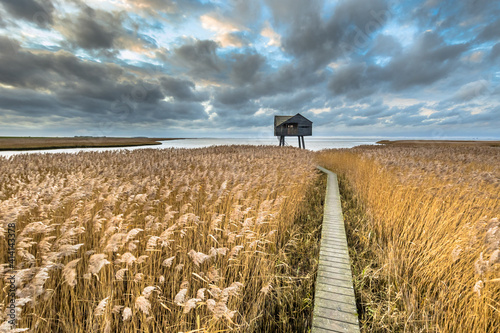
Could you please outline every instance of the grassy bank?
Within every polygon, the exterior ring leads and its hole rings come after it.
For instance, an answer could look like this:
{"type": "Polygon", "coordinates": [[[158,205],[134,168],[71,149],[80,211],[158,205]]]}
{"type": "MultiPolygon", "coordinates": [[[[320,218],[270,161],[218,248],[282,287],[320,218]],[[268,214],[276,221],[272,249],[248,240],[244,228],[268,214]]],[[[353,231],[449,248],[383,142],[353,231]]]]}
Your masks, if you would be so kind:
{"type": "Polygon", "coordinates": [[[320,163],[340,175],[344,209],[351,255],[354,260],[353,272],[362,329],[366,332],[391,332],[404,331],[427,332],[496,332],[500,330],[500,222],[500,155],[497,148],[483,147],[389,147],[363,147],[346,150],[325,151],[319,154],[320,163]]]}
{"type": "Polygon", "coordinates": [[[444,147],[462,147],[466,146],[471,147],[483,146],[488,147],[500,147],[500,141],[491,141],[469,140],[382,140],[377,142],[378,144],[382,144],[386,145],[404,147],[420,147],[424,146],[435,147],[439,146],[444,147]]]}
{"type": "Polygon", "coordinates": [[[129,138],[95,137],[58,137],[54,138],[42,137],[0,137],[0,151],[36,150],[49,149],[74,148],[85,148],[108,147],[122,147],[148,145],[157,145],[162,144],[157,141],[176,140],[171,138],[129,138]]]}

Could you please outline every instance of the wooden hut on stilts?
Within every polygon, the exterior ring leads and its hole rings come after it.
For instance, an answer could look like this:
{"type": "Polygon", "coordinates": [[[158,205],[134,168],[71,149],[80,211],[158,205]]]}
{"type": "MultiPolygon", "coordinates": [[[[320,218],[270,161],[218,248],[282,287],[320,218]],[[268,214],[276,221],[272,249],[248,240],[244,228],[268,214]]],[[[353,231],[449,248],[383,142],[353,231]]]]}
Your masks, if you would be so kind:
{"type": "Polygon", "coordinates": [[[274,121],[274,135],[279,137],[279,146],[285,146],[285,136],[297,136],[298,138],[299,148],[305,148],[304,136],[312,136],[312,122],[303,116],[298,113],[294,116],[275,116],[274,121]]]}

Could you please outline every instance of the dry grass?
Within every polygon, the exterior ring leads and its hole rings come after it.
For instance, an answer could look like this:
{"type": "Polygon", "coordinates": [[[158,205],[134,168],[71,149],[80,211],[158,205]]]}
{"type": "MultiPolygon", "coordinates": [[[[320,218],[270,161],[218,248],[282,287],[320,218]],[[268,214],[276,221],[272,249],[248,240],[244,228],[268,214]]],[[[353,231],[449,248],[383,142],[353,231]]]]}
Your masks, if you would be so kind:
{"type": "Polygon", "coordinates": [[[122,138],[100,137],[84,137],[52,138],[42,137],[38,138],[34,137],[0,137],[0,150],[22,150],[45,149],[70,148],[108,147],[123,147],[130,146],[153,145],[157,145],[162,144],[158,141],[172,140],[174,139],[158,138],[122,138]]]}
{"type": "Polygon", "coordinates": [[[345,214],[354,266],[355,284],[363,332],[391,332],[399,331],[422,332],[500,332],[500,326],[500,201],[500,149],[487,147],[422,147],[414,148],[390,146],[386,147],[361,147],[348,150],[324,151],[318,155],[321,164],[342,176],[345,214]]]}
{"type": "MultiPolygon", "coordinates": [[[[0,160],[0,206],[1,236],[6,237],[7,224],[15,221],[17,230],[16,301],[19,328],[31,328],[30,332],[176,332],[275,331],[290,332],[306,330],[310,317],[319,225],[322,187],[318,185],[319,175],[313,163],[312,153],[292,148],[226,146],[201,149],[138,150],[133,152],[22,155],[0,160]]],[[[8,304],[7,288],[8,265],[2,265],[0,270],[2,309],[8,304]]],[[[0,244],[0,252],[7,263],[5,238],[0,244]]]]}
{"type": "Polygon", "coordinates": [[[419,147],[423,146],[442,147],[462,147],[466,146],[475,147],[481,146],[494,147],[500,147],[500,141],[490,141],[468,140],[392,140],[384,140],[376,142],[379,144],[402,147],[419,147]]]}

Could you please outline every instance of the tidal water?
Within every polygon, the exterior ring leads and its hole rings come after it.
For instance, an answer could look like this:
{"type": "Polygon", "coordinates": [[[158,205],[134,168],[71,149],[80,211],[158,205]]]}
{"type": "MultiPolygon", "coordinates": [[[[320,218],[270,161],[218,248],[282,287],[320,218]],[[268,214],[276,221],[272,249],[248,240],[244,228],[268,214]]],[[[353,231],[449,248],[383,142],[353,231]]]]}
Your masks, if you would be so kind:
{"type": "MultiPolygon", "coordinates": [[[[278,138],[197,138],[195,139],[186,139],[163,141],[161,145],[128,147],[98,148],[75,148],[61,149],[39,150],[13,151],[0,151],[0,156],[8,157],[20,154],[43,153],[75,153],[87,151],[91,151],[95,152],[106,151],[146,149],[183,148],[199,148],[224,145],[271,145],[278,146],[278,138]]],[[[324,149],[341,148],[351,148],[360,145],[374,145],[380,138],[350,138],[328,137],[305,137],[305,143],[306,149],[316,151],[324,149]]],[[[298,147],[298,140],[294,137],[289,137],[286,141],[287,146],[298,147]]]]}

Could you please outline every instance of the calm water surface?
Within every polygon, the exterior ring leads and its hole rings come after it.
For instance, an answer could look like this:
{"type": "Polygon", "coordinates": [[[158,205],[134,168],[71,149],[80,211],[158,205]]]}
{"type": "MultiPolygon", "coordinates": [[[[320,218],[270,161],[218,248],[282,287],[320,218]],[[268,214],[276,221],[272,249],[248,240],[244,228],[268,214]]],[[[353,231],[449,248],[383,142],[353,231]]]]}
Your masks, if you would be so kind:
{"type": "MultiPolygon", "coordinates": [[[[199,139],[189,139],[162,141],[161,145],[148,146],[126,147],[102,148],[74,148],[62,149],[40,150],[16,151],[0,151],[0,156],[7,157],[20,154],[43,153],[74,153],[86,151],[102,152],[100,151],[132,150],[148,148],[149,149],[178,148],[199,148],[222,145],[271,145],[278,146],[278,138],[252,138],[248,139],[242,138],[201,138],[199,139]]],[[[337,148],[351,148],[360,145],[369,145],[374,144],[380,138],[339,138],[315,137],[309,138],[305,137],[305,143],[306,149],[315,151],[324,149],[337,148]]],[[[298,140],[294,137],[289,137],[286,142],[288,146],[298,147],[298,140]]]]}

